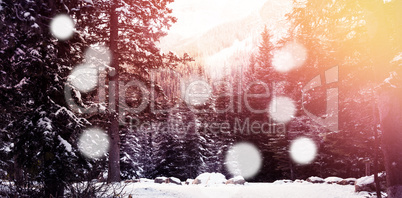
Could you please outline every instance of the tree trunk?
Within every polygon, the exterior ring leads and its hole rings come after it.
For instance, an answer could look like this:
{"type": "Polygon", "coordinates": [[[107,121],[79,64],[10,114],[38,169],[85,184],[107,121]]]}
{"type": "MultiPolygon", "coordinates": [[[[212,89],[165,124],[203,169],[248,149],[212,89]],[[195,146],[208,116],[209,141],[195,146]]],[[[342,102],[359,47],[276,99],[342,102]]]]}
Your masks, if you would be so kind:
{"type": "Polygon", "coordinates": [[[109,153],[108,174],[107,183],[115,182],[119,182],[121,180],[120,175],[120,148],[119,125],[119,107],[118,109],[119,101],[119,91],[118,82],[119,76],[118,72],[119,68],[118,47],[117,43],[118,41],[118,15],[116,12],[117,0],[113,0],[111,7],[110,14],[110,49],[112,53],[112,66],[115,70],[114,75],[109,78],[112,84],[109,90],[109,98],[115,100],[109,103],[112,108],[111,125],[109,129],[109,134],[110,142],[109,153]]]}
{"type": "Polygon", "coordinates": [[[45,181],[45,197],[48,198],[48,197],[55,198],[63,198],[64,196],[64,184],[62,184],[58,181],[50,179],[45,181]]]}
{"type": "Polygon", "coordinates": [[[374,149],[375,149],[373,166],[374,172],[374,182],[375,182],[377,198],[381,198],[382,197],[381,193],[380,184],[378,176],[378,161],[379,151],[378,132],[378,113],[376,103],[374,103],[372,107],[373,117],[373,123],[374,123],[372,127],[374,134],[374,149]]]}
{"type": "Polygon", "coordinates": [[[46,146],[44,146],[43,153],[44,151],[43,161],[45,169],[44,170],[44,187],[45,197],[48,198],[48,197],[55,198],[60,198],[64,197],[64,192],[65,184],[61,181],[66,181],[65,174],[64,176],[61,172],[60,174],[60,169],[56,170],[55,169],[54,163],[56,159],[55,158],[55,154],[57,153],[52,152],[53,148],[46,146]]]}
{"type": "MultiPolygon", "coordinates": [[[[290,156],[290,155],[289,153],[289,157],[288,161],[289,165],[290,177],[291,180],[295,180],[295,175],[293,162],[290,156]]],[[[286,141],[288,145],[287,149],[288,151],[290,150],[290,146],[291,142],[289,136],[289,124],[286,124],[286,131],[285,135],[286,141]]]]}
{"type": "Polygon", "coordinates": [[[387,182],[387,192],[389,198],[398,198],[402,197],[402,128],[402,89],[398,88],[385,88],[380,94],[379,92],[378,100],[378,106],[381,126],[383,133],[382,144],[385,161],[385,165],[387,182]]]}
{"type": "Polygon", "coordinates": [[[23,171],[19,164],[17,160],[17,156],[14,156],[14,179],[15,185],[17,188],[17,190],[21,190],[20,189],[23,185],[23,171]]]}

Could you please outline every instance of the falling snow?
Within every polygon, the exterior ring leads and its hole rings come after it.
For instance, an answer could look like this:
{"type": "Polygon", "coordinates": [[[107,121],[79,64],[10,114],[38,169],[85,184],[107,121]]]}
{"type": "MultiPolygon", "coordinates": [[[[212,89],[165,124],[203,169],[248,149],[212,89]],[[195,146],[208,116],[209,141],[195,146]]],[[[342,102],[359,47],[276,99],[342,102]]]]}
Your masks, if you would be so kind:
{"type": "Polygon", "coordinates": [[[78,147],[82,154],[84,154],[86,157],[95,159],[103,157],[108,152],[109,146],[109,140],[108,136],[103,130],[96,128],[85,129],[84,131],[79,138],[78,147]]]}
{"type": "Polygon", "coordinates": [[[64,15],[59,15],[53,18],[50,25],[50,29],[53,35],[54,36],[59,39],[62,40],[66,40],[70,38],[73,35],[74,31],[74,23],[72,19],[67,15],[62,14],[64,15]]]}
{"type": "Polygon", "coordinates": [[[98,83],[98,70],[99,69],[94,66],[88,65],[80,65],[76,67],[75,67],[69,76],[69,82],[76,88],[80,91],[85,93],[91,91],[96,88],[96,87],[98,83]]]}
{"type": "Polygon", "coordinates": [[[260,151],[253,145],[249,143],[243,143],[237,143],[229,150],[227,155],[225,159],[225,163],[230,173],[235,176],[242,176],[246,179],[251,178],[257,174],[261,167],[262,163],[262,157],[260,151]]]}
{"type": "Polygon", "coordinates": [[[279,96],[272,99],[272,100],[269,107],[269,112],[273,119],[278,122],[284,123],[288,122],[293,119],[296,113],[296,107],[295,103],[291,98],[283,96],[279,96]]]}
{"type": "Polygon", "coordinates": [[[287,72],[291,70],[295,69],[303,65],[307,58],[307,52],[306,48],[302,45],[298,43],[294,42],[290,42],[280,49],[274,52],[274,56],[272,62],[272,64],[277,71],[282,72],[287,72]]]}
{"type": "Polygon", "coordinates": [[[293,140],[290,147],[290,154],[293,161],[299,164],[304,165],[309,164],[315,159],[317,152],[317,147],[313,140],[309,139],[311,138],[300,137],[300,138],[293,140]]]}

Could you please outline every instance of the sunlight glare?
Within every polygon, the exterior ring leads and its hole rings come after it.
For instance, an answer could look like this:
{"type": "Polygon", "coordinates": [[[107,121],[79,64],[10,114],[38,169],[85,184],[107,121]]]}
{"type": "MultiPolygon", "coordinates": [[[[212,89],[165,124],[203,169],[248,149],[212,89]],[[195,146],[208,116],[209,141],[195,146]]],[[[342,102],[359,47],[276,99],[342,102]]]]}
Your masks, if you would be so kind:
{"type": "Polygon", "coordinates": [[[306,48],[302,45],[298,43],[294,42],[289,42],[284,46],[280,49],[275,51],[273,57],[272,64],[277,71],[280,72],[287,72],[291,70],[295,69],[303,65],[305,62],[307,58],[307,52],[306,48]]]}

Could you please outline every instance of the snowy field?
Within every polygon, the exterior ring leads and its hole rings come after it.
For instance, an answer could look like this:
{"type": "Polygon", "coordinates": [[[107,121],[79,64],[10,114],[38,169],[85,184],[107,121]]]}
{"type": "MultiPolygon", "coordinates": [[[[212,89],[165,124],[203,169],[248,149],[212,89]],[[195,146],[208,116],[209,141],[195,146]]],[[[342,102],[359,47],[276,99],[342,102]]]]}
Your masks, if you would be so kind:
{"type": "Polygon", "coordinates": [[[133,197],[146,198],[158,198],[162,197],[167,198],[255,198],[259,197],[266,198],[316,198],[355,198],[372,197],[366,192],[354,193],[354,185],[346,185],[346,186],[334,184],[313,184],[306,182],[304,183],[286,183],[282,184],[268,183],[248,183],[245,185],[219,185],[211,186],[189,185],[160,184],[150,183],[131,183],[126,186],[124,190],[124,196],[127,197],[130,195],[133,197]]]}

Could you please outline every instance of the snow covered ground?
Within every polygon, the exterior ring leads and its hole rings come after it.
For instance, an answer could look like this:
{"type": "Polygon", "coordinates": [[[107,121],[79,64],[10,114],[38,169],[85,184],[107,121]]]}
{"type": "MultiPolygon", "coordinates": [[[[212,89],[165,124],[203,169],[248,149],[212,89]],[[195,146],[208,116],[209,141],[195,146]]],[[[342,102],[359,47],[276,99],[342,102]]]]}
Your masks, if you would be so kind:
{"type": "Polygon", "coordinates": [[[254,198],[258,197],[267,198],[305,198],[355,198],[372,197],[366,192],[354,193],[354,185],[346,185],[346,186],[334,184],[314,184],[306,182],[301,183],[285,183],[281,184],[267,183],[248,183],[245,185],[216,185],[212,186],[192,185],[159,184],[151,183],[131,183],[126,186],[124,190],[125,197],[129,196],[143,198],[157,198],[161,197],[168,198],[254,198]]]}

